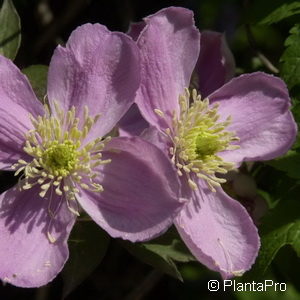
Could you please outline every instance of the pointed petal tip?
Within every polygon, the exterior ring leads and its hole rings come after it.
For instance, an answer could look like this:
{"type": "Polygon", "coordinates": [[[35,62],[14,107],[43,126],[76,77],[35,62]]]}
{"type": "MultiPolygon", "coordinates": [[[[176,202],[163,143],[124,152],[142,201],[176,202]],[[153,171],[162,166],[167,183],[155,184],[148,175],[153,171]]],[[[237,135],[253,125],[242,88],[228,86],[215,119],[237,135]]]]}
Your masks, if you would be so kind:
{"type": "Polygon", "coordinates": [[[206,192],[202,187],[197,193],[197,198],[190,201],[175,220],[175,224],[180,235],[193,254],[199,261],[210,269],[219,272],[224,279],[240,275],[251,268],[257,256],[260,245],[260,240],[258,235],[258,231],[244,207],[235,200],[232,199],[219,189],[216,193],[206,192]]]}
{"type": "Polygon", "coordinates": [[[160,128],[168,127],[174,112],[178,112],[179,108],[178,99],[186,87],[190,85],[191,76],[199,55],[200,43],[200,35],[199,30],[194,26],[193,12],[185,8],[175,7],[169,7],[145,18],[146,25],[139,36],[137,43],[141,53],[141,85],[136,100],[143,116],[149,123],[160,128]],[[159,109],[166,114],[166,119],[164,120],[154,112],[154,109],[159,109]]]}

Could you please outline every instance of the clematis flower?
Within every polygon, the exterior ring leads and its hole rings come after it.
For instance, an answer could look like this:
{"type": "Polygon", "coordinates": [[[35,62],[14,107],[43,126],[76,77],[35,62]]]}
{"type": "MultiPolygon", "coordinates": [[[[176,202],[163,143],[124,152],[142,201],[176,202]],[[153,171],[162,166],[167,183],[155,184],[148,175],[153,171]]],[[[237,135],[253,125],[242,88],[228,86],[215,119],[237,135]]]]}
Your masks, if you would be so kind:
{"type": "MultiPolygon", "coordinates": [[[[200,35],[194,24],[192,12],[183,8],[170,7],[146,18],[146,24],[136,41],[141,53],[141,85],[136,98],[136,102],[143,116],[151,126],[143,136],[164,151],[177,169],[177,173],[182,185],[181,196],[188,201],[175,220],[176,227],[183,240],[197,259],[209,268],[220,273],[225,278],[241,275],[252,266],[257,255],[260,244],[257,230],[244,207],[238,202],[230,197],[222,190],[221,185],[226,180],[218,175],[224,174],[240,165],[244,161],[269,160],[285,153],[293,144],[296,134],[296,126],[289,108],[290,101],[287,89],[283,81],[278,78],[261,72],[243,75],[233,79],[203,99],[195,89],[189,90],[191,77],[199,56],[200,35]]],[[[201,76],[206,77],[205,69],[201,76]]]]}
{"type": "MultiPolygon", "coordinates": [[[[220,87],[233,78],[235,70],[235,63],[233,55],[230,50],[225,39],[224,34],[217,32],[205,30],[201,32],[200,42],[201,48],[192,76],[190,83],[190,88],[194,88],[201,92],[202,97],[205,97],[220,87]]],[[[121,136],[136,136],[141,134],[145,129],[149,127],[149,123],[143,118],[137,106],[134,104],[120,121],[118,124],[119,132],[121,136]]],[[[146,22],[142,21],[143,22],[131,23],[127,34],[133,38],[136,41],[146,25],[146,22]]]]}
{"type": "Polygon", "coordinates": [[[27,79],[10,60],[0,55],[0,120],[1,124],[0,139],[0,168],[4,170],[14,169],[19,178],[18,184],[0,195],[0,278],[4,281],[20,287],[37,287],[45,284],[54,278],[61,270],[68,257],[67,239],[76,219],[84,210],[98,224],[112,236],[135,241],[147,240],[161,234],[172,224],[174,216],[183,205],[178,201],[180,194],[179,182],[174,173],[174,168],[165,155],[156,147],[138,138],[111,138],[107,135],[132,104],[140,82],[139,55],[137,47],[133,41],[124,34],[111,32],[101,25],[85,24],[72,33],[65,47],[58,46],[52,58],[49,69],[47,90],[48,104],[43,105],[37,100],[27,79]]]}

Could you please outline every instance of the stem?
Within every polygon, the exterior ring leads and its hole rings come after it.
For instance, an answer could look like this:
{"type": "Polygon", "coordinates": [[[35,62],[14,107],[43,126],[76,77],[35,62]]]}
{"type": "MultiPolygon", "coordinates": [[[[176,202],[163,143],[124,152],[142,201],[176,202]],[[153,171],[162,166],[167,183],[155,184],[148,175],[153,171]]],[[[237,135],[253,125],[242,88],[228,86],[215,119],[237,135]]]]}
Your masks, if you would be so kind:
{"type": "Polygon", "coordinates": [[[280,72],[279,71],[270,61],[258,48],[253,34],[251,28],[249,24],[246,24],[246,27],[245,27],[248,40],[250,46],[256,54],[261,61],[267,68],[270,71],[276,74],[280,72]]]}

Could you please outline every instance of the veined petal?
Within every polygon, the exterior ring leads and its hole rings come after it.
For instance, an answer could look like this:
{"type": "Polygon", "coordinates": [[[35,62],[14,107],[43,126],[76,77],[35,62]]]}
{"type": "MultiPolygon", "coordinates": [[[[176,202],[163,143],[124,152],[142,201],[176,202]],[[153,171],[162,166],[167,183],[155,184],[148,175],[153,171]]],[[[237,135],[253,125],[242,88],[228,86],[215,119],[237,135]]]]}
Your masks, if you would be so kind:
{"type": "Polygon", "coordinates": [[[179,111],[178,99],[179,95],[183,93],[185,87],[189,86],[192,73],[198,57],[200,44],[200,36],[199,32],[194,25],[193,15],[192,11],[183,8],[171,7],[162,10],[151,16],[145,18],[146,26],[142,31],[137,42],[141,52],[141,85],[136,100],[142,114],[147,121],[153,125],[159,127],[166,127],[164,120],[155,114],[154,109],[158,109],[164,112],[168,118],[172,118],[173,112],[179,111]]]}
{"type": "Polygon", "coordinates": [[[0,169],[5,169],[10,170],[10,166],[19,159],[25,159],[27,156],[22,149],[24,145],[24,138],[23,134],[33,127],[29,117],[29,113],[35,116],[44,114],[42,105],[38,100],[33,92],[28,80],[12,62],[12,61],[0,55],[0,99],[1,103],[0,108],[0,169]]]}
{"type": "Polygon", "coordinates": [[[74,215],[66,207],[65,201],[61,201],[54,193],[51,201],[50,210],[56,215],[52,218],[49,213],[49,199],[39,197],[37,188],[33,188],[29,190],[20,191],[15,187],[0,195],[0,278],[4,281],[20,287],[38,287],[46,284],[54,278],[61,270],[68,257],[68,251],[67,240],[70,232],[75,220],[74,215]],[[51,243],[49,237],[53,239],[51,243]]]}
{"type": "Polygon", "coordinates": [[[296,124],[290,111],[290,101],[287,89],[283,81],[276,77],[260,72],[242,75],[232,80],[208,97],[212,104],[216,102],[220,104],[218,111],[221,117],[220,120],[223,120],[230,115],[232,118],[232,123],[225,129],[229,131],[234,131],[240,140],[235,143],[241,147],[236,150],[225,151],[219,154],[226,161],[239,163],[245,160],[268,160],[284,154],[291,147],[295,140],[297,131],[296,124]]]}
{"type": "Polygon", "coordinates": [[[199,181],[199,190],[195,191],[193,197],[175,220],[176,227],[180,235],[191,251],[200,262],[213,270],[221,273],[223,278],[228,278],[241,275],[252,266],[257,255],[260,244],[257,230],[247,212],[243,206],[225,194],[222,189],[218,189],[215,193],[206,188],[205,183],[199,181]]]}
{"type": "Polygon", "coordinates": [[[77,111],[83,111],[83,107],[87,105],[92,116],[99,114],[101,115],[99,123],[91,130],[90,135],[102,136],[109,132],[130,107],[134,100],[140,81],[139,58],[139,52],[137,47],[133,40],[124,34],[115,32],[110,32],[106,27],[99,24],[86,24],[73,31],[65,47],[58,46],[53,56],[49,67],[48,84],[48,92],[49,102],[51,103],[55,100],[59,102],[65,111],[69,110],[71,106],[75,106],[77,111]]]}
{"type": "Polygon", "coordinates": [[[235,68],[235,63],[233,55],[230,50],[225,39],[224,34],[218,32],[210,31],[201,31],[201,47],[199,56],[192,78],[192,84],[199,92],[203,98],[204,98],[222,86],[234,76],[235,68]]]}
{"type": "Polygon", "coordinates": [[[118,237],[132,241],[141,241],[148,240],[165,232],[172,223],[175,216],[184,205],[179,201],[180,187],[176,172],[168,158],[158,148],[147,142],[139,138],[123,138],[114,138],[108,145],[103,157],[111,159],[111,162],[104,166],[100,167],[99,171],[103,176],[99,183],[103,186],[104,191],[98,194],[83,189],[78,199],[79,203],[88,214],[105,230],[113,237],[118,237]]]}

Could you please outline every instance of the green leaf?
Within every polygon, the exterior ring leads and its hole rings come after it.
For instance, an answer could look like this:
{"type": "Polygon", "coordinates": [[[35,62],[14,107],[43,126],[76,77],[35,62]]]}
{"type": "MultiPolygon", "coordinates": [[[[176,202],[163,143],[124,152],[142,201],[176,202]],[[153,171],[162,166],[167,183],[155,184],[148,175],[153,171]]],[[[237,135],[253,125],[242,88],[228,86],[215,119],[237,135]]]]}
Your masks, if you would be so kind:
{"type": "MultiPolygon", "coordinates": [[[[293,100],[292,112],[295,120],[298,125],[298,128],[300,128],[300,100],[295,98],[293,100]]],[[[300,148],[300,132],[298,131],[297,137],[295,142],[293,146],[293,149],[297,149],[300,148]]],[[[298,96],[300,93],[300,88],[298,92],[297,90],[296,92],[298,96]]]]}
{"type": "Polygon", "coordinates": [[[293,146],[294,149],[300,149],[300,132],[298,131],[296,140],[293,146]]]}
{"type": "Polygon", "coordinates": [[[299,14],[300,14],[300,4],[297,0],[296,2],[288,3],[289,4],[286,3],[282,5],[273,11],[269,15],[262,19],[259,23],[261,25],[269,25],[283,20],[294,15],[299,14]]]}
{"type": "MultiPolygon", "coordinates": [[[[294,97],[293,101],[294,103],[292,107],[292,111],[295,119],[298,124],[300,124],[300,103],[299,99],[295,99],[294,97]]],[[[300,89],[297,93],[298,94],[300,93],[300,89]]]]}
{"type": "Polygon", "coordinates": [[[4,0],[2,7],[0,11],[0,54],[1,54],[12,60],[14,60],[17,54],[21,41],[21,28],[20,19],[18,14],[11,0],[4,0]]]}
{"type": "Polygon", "coordinates": [[[267,162],[267,164],[281,171],[282,171],[286,172],[289,177],[297,179],[300,179],[300,153],[299,153],[295,151],[290,151],[284,156],[279,158],[272,161],[267,162]]]}
{"type": "Polygon", "coordinates": [[[67,297],[80,283],[84,281],[101,262],[107,250],[109,243],[109,236],[103,231],[93,221],[82,222],[77,222],[72,232],[68,243],[69,243],[70,256],[62,272],[63,282],[64,280],[63,293],[63,298],[67,297]]]}
{"type": "Polygon", "coordinates": [[[286,191],[286,197],[280,201],[280,203],[263,219],[262,224],[264,224],[260,227],[261,245],[258,257],[254,266],[251,271],[247,272],[243,277],[243,281],[246,281],[261,278],[265,275],[272,261],[280,249],[287,245],[291,245],[299,257],[300,255],[300,203],[299,199],[300,189],[300,185],[297,185],[289,191],[286,191]]]}
{"type": "Polygon", "coordinates": [[[142,261],[167,274],[182,281],[182,277],[177,267],[175,262],[184,262],[195,261],[195,259],[186,247],[182,241],[174,228],[173,228],[162,236],[149,242],[145,243],[131,243],[126,241],[122,241],[122,245],[133,255],[142,261]]]}
{"type": "MultiPolygon", "coordinates": [[[[245,4],[243,14],[244,12],[244,18],[243,18],[246,23],[259,25],[260,24],[267,24],[264,22],[267,22],[270,17],[269,16],[273,15],[275,11],[279,9],[284,5],[289,5],[292,3],[294,3],[298,1],[286,0],[268,0],[264,1],[258,0],[253,0],[251,1],[247,1],[245,4]]],[[[282,15],[277,13],[276,13],[274,17],[273,17],[275,21],[276,14],[277,15],[282,15]]],[[[284,14],[284,12],[281,13],[284,14]]]]}
{"type": "Polygon", "coordinates": [[[22,71],[28,78],[37,97],[40,101],[44,103],[44,98],[47,92],[47,80],[48,66],[42,65],[32,65],[28,67],[23,69],[22,71]]]}
{"type": "Polygon", "coordinates": [[[283,78],[286,82],[290,88],[300,84],[300,25],[296,24],[290,31],[290,36],[286,39],[285,43],[286,49],[280,59],[281,64],[280,68],[280,72],[283,78]]]}

